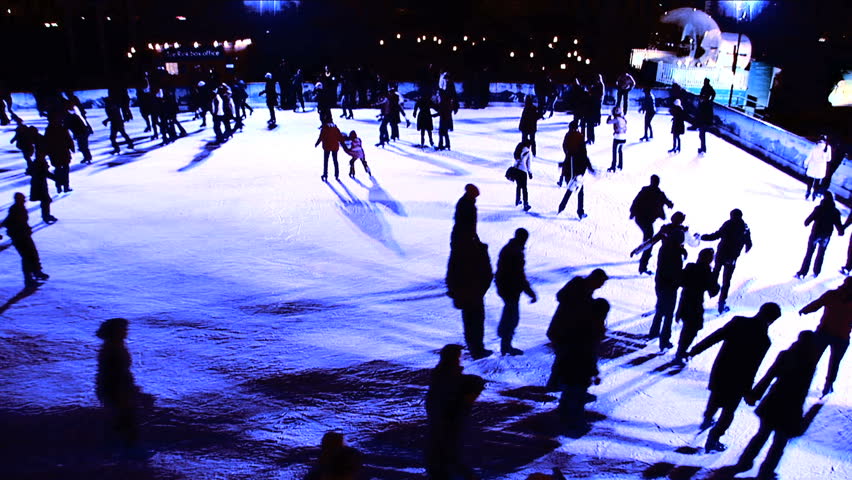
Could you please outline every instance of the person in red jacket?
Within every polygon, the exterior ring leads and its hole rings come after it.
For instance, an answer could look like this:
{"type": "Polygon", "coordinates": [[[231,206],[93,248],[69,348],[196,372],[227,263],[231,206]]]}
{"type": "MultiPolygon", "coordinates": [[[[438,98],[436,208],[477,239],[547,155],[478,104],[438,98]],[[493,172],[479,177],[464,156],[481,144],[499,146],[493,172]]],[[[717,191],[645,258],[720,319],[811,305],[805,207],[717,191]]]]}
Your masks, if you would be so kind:
{"type": "Polygon", "coordinates": [[[823,397],[833,392],[833,384],[836,379],[841,361],[849,345],[852,328],[852,277],[847,277],[839,288],[826,292],[816,300],[805,306],[799,311],[800,315],[812,313],[823,307],[823,315],[816,330],[816,342],[820,358],[828,346],[831,351],[827,376],[823,391],[823,397]]]}
{"type": "Polygon", "coordinates": [[[335,178],[339,180],[338,152],[341,144],[345,139],[336,125],[330,119],[326,118],[326,121],[321,128],[319,136],[315,144],[316,148],[321,142],[324,154],[324,170],[321,179],[327,182],[328,172],[328,162],[330,154],[333,161],[335,178]]]}

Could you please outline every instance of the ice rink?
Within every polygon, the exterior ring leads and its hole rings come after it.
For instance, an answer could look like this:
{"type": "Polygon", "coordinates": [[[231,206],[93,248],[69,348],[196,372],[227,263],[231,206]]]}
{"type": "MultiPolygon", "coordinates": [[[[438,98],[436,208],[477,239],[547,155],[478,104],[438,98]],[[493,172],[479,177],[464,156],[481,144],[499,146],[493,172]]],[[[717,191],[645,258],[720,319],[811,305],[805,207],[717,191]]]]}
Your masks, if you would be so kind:
{"type": "MultiPolygon", "coordinates": [[[[421,444],[425,429],[424,394],[439,350],[446,343],[463,343],[460,314],[445,295],[444,281],[454,206],[468,182],[480,187],[478,235],[489,247],[492,263],[518,226],[529,230],[526,271],[540,299],[535,305],[523,300],[515,345],[527,352],[521,357],[462,358],[465,370],[489,381],[474,410],[468,451],[471,463],[488,479],[520,479],[558,466],[569,478],[618,479],[661,478],[716,479],[718,467],[734,464],[759,424],[752,408],[742,404],[726,437],[726,453],[701,454],[706,434],[698,435],[709,372],[718,346],[696,358],[679,372],[668,365],[674,356],[641,338],[649,329],[655,303],[653,278],[638,275],[638,258],[628,253],[641,242],[641,230],[628,218],[631,200],[654,172],[662,178],[661,186],[693,232],[712,233],[739,207],[751,229],[754,248],[739,260],[728,301],[732,312],[718,317],[715,299],[707,300],[703,337],[739,314],[751,315],[767,300],[780,303],[784,315],[769,329],[773,345],[758,374],[805,329],[815,329],[821,314],[800,317],[797,310],[840,282],[849,238],[834,235],[820,277],[795,280],[810,230],[802,223],[816,204],[804,199],[804,184],[710,134],[707,155],[699,158],[697,132],[686,132],[681,153],[671,157],[670,116],[656,116],[654,141],[640,144],[642,118],[631,110],[623,172],[609,174],[612,128],[602,123],[589,153],[598,174],[585,181],[585,220],[577,221],[575,197],[558,217],[555,210],[564,191],[556,186],[563,137],[571,117],[562,113],[539,123],[528,214],[514,204],[514,185],[503,178],[518,140],[519,105],[458,112],[450,151],[421,150],[415,125],[401,131],[402,140],[380,150],[375,110],[356,110],[354,121],[335,118],[344,134],[354,129],[363,139],[373,179],[358,166],[356,180],[348,178],[348,157],[341,151],[341,181],[321,182],[322,150],[314,147],[319,125],[316,113],[278,113],[279,127],[266,130],[267,110],[258,107],[242,132],[217,149],[211,129],[181,116],[190,135],[166,147],[144,138],[139,116],[127,125],[138,149],[111,156],[101,110],[91,110],[93,165],[82,165],[74,154],[70,193],[53,197],[57,224],[42,225],[36,203],[30,202],[30,222],[49,281],[34,292],[23,291],[19,257],[6,236],[0,243],[0,423],[6,432],[0,441],[0,462],[5,478],[298,479],[316,458],[322,433],[337,428],[364,455],[366,479],[424,479],[421,444]],[[552,429],[557,396],[542,391],[553,357],[544,333],[556,308],[555,294],[571,277],[603,267],[612,279],[597,294],[611,302],[600,386],[591,388],[599,399],[587,407],[594,422],[591,432],[579,440],[560,436],[552,429]],[[101,411],[94,393],[98,324],[114,316],[130,320],[128,343],[137,384],[156,399],[140,416],[145,459],[127,460],[103,445],[101,411]]],[[[844,362],[833,394],[820,401],[828,354],[819,365],[805,408],[812,420],[805,434],[790,442],[777,472],[782,479],[852,479],[849,359],[844,362]]],[[[14,128],[0,126],[0,201],[5,215],[14,191],[30,192],[23,158],[10,142],[14,128]]],[[[486,347],[500,351],[496,328],[503,305],[492,286],[486,298],[486,347]]],[[[17,113],[43,131],[45,123],[31,110],[17,113]]],[[[689,252],[689,263],[701,248],[717,245],[707,241],[689,252]]]]}

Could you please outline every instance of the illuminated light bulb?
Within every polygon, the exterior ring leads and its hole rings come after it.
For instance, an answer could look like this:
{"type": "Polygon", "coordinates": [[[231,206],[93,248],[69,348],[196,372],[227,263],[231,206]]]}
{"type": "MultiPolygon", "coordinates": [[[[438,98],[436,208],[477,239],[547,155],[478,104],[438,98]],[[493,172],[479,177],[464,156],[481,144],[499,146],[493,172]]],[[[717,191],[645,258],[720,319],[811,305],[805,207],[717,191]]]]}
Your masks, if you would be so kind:
{"type": "Polygon", "coordinates": [[[417,43],[421,43],[421,41],[422,41],[420,37],[417,38],[417,43]]]}
{"type": "Polygon", "coordinates": [[[563,64],[560,64],[560,69],[565,70],[567,67],[565,63],[561,63],[563,64]]]}
{"type": "Polygon", "coordinates": [[[164,49],[169,49],[170,47],[169,43],[164,43],[163,46],[164,49]]]}
{"type": "Polygon", "coordinates": [[[438,40],[437,36],[433,36],[433,41],[435,42],[439,41],[438,40]]]}
{"type": "Polygon", "coordinates": [[[468,41],[469,38],[466,34],[463,38],[463,41],[466,41],[464,42],[468,41]]]}
{"type": "Polygon", "coordinates": [[[111,17],[109,16],[107,16],[106,19],[107,21],[111,21],[111,17]]]}
{"type": "Polygon", "coordinates": [[[590,65],[590,59],[586,59],[585,63],[588,65],[589,63],[590,65]]]}
{"type": "Polygon", "coordinates": [[[442,44],[442,39],[439,39],[437,43],[440,45],[442,44]]]}
{"type": "Polygon", "coordinates": [[[579,55],[578,54],[578,51],[574,51],[573,54],[575,56],[579,55]]]}
{"type": "Polygon", "coordinates": [[[180,46],[176,41],[173,46],[173,47],[177,49],[178,48],[180,48],[180,46]]]}
{"type": "Polygon", "coordinates": [[[558,36],[554,36],[553,39],[553,43],[557,43],[558,41],[558,36]]]}
{"type": "Polygon", "coordinates": [[[50,28],[51,24],[46,22],[45,24],[44,22],[44,26],[47,28],[50,28]]]}
{"type": "Polygon", "coordinates": [[[162,48],[163,47],[159,44],[155,44],[155,49],[157,50],[161,50],[162,48]]]}
{"type": "Polygon", "coordinates": [[[515,56],[515,52],[511,51],[513,52],[510,52],[509,56],[513,58],[515,56]]]}
{"type": "Polygon", "coordinates": [[[154,46],[150,43],[148,43],[147,46],[149,50],[153,50],[154,48],[154,46]]]}
{"type": "Polygon", "coordinates": [[[175,17],[178,21],[186,21],[186,17],[180,15],[175,17]]]}
{"type": "Polygon", "coordinates": [[[397,39],[401,39],[401,34],[399,33],[397,33],[396,37],[397,39]]]}
{"type": "Polygon", "coordinates": [[[486,37],[483,36],[482,39],[483,42],[486,41],[486,37]]]}
{"type": "Polygon", "coordinates": [[[454,45],[452,48],[452,49],[454,52],[457,51],[458,47],[454,45]]]}
{"type": "Polygon", "coordinates": [[[574,42],[573,42],[576,46],[578,43],[578,39],[574,39],[574,42]]]}
{"type": "Polygon", "coordinates": [[[545,69],[544,65],[543,67],[542,65],[542,71],[546,70],[545,69]]]}
{"type": "Polygon", "coordinates": [[[248,45],[252,45],[253,43],[251,38],[249,38],[244,40],[244,44],[248,46],[248,45]]]}
{"type": "Polygon", "coordinates": [[[548,46],[551,50],[552,49],[555,47],[553,47],[553,43],[549,43],[548,46]]]}
{"type": "Polygon", "coordinates": [[[581,62],[582,61],[582,57],[581,56],[577,56],[577,61],[581,62]]]}
{"type": "Polygon", "coordinates": [[[568,52],[570,53],[567,53],[567,58],[571,58],[572,57],[572,53],[568,52]]]}
{"type": "Polygon", "coordinates": [[[477,45],[476,44],[476,42],[474,41],[470,44],[473,46],[477,45]]]}
{"type": "Polygon", "coordinates": [[[534,56],[534,52],[530,52],[529,56],[530,58],[534,58],[535,54],[534,56]]]}
{"type": "Polygon", "coordinates": [[[131,47],[130,52],[134,54],[136,53],[136,51],[135,47],[131,47]]]}
{"type": "Polygon", "coordinates": [[[223,41],[223,46],[224,48],[228,48],[230,47],[230,43],[227,41],[223,41]]]}
{"type": "Polygon", "coordinates": [[[384,40],[380,40],[379,43],[379,45],[384,45],[384,40]]]}
{"type": "Polygon", "coordinates": [[[131,52],[128,52],[127,55],[128,58],[132,58],[133,56],[131,52]]]}
{"type": "Polygon", "coordinates": [[[193,45],[194,48],[199,48],[199,44],[198,42],[194,42],[193,45]]]}
{"type": "Polygon", "coordinates": [[[213,44],[214,48],[218,48],[219,44],[219,42],[218,41],[214,41],[213,44]]]}

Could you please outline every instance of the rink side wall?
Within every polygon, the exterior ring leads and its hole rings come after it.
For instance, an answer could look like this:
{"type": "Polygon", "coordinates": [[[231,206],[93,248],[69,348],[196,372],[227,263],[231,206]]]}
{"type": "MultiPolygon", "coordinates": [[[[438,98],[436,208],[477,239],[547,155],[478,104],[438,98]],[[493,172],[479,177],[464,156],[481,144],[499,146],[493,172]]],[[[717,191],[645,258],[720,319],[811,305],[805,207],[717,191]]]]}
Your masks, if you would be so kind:
{"type": "MultiPolygon", "coordinates": [[[[713,133],[800,180],[806,180],[804,160],[815,143],[769,123],[717,103],[714,107],[714,120],[713,133]]],[[[521,83],[491,83],[489,89],[491,102],[522,103],[527,95],[534,95],[534,85],[521,83]]],[[[830,190],[846,205],[852,206],[852,166],[842,160],[832,178],[830,190]]],[[[103,98],[107,96],[107,89],[75,91],[86,108],[103,108],[103,98]]],[[[35,97],[25,92],[12,93],[14,108],[35,109],[35,97]]],[[[262,108],[265,104],[265,98],[258,96],[265,84],[259,82],[248,84],[249,104],[262,108]]],[[[668,89],[654,88],[653,92],[657,102],[659,114],[667,115],[670,93],[668,89]]],[[[400,82],[398,86],[399,92],[408,100],[416,99],[417,85],[411,82],[400,82]]],[[[684,92],[684,108],[688,116],[693,117],[697,108],[698,96],[684,92]]],[[[564,87],[557,103],[557,110],[569,110],[570,85],[564,87]]],[[[631,109],[638,109],[643,92],[638,87],[630,93],[631,109]]],[[[314,85],[306,82],[303,87],[306,102],[314,100],[314,85]]],[[[608,88],[604,101],[605,106],[614,104],[614,89],[608,88]]],[[[177,93],[183,104],[189,92],[179,87],[177,93]]],[[[457,81],[456,90],[464,101],[463,84],[457,81]]],[[[131,90],[131,99],[135,102],[135,91],[131,90]]],[[[603,108],[605,114],[609,109],[603,108]]]]}

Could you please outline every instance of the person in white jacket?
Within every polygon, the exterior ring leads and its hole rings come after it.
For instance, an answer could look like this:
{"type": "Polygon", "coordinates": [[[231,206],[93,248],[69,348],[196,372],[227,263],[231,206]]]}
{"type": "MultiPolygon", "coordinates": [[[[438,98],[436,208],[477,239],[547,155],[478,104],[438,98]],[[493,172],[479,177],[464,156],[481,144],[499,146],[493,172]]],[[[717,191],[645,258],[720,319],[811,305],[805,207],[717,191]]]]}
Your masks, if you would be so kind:
{"type": "Polygon", "coordinates": [[[521,196],[523,199],[524,211],[529,211],[531,207],[528,202],[527,177],[531,180],[533,176],[530,168],[531,148],[531,142],[528,140],[522,140],[516,147],[514,153],[514,166],[517,170],[515,179],[516,187],[516,193],[515,206],[521,204],[521,196]]]}
{"type": "Polygon", "coordinates": [[[807,183],[806,200],[810,198],[816,200],[817,196],[823,194],[820,185],[827,172],[828,165],[831,159],[832,152],[827,140],[827,136],[821,135],[817,143],[812,149],[805,160],[804,164],[808,178],[807,183]]]}

